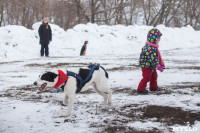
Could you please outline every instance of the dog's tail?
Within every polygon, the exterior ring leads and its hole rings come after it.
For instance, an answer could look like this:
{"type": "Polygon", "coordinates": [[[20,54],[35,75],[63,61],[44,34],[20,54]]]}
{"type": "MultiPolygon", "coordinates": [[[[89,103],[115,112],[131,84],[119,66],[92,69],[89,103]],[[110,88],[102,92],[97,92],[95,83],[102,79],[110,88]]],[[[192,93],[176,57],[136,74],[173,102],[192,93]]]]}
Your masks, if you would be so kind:
{"type": "Polygon", "coordinates": [[[106,78],[109,78],[109,76],[107,72],[104,67],[103,67],[99,64],[91,64],[87,67],[91,69],[93,65],[97,65],[99,66],[95,69],[98,70],[101,68],[104,70],[106,78]]]}
{"type": "Polygon", "coordinates": [[[105,73],[106,78],[109,78],[109,76],[107,72],[104,67],[103,67],[99,65],[104,71],[105,73]]]}

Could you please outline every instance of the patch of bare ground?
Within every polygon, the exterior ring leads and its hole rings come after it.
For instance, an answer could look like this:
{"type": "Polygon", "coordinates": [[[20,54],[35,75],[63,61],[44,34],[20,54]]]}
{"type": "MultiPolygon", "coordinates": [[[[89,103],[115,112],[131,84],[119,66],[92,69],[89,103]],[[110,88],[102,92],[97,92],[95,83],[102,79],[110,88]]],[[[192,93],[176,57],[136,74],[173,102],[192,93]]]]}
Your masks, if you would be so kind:
{"type": "Polygon", "coordinates": [[[172,69],[185,70],[200,70],[200,66],[180,66],[182,67],[178,66],[173,66],[165,68],[168,69],[172,69]]]}
{"type": "Polygon", "coordinates": [[[0,62],[0,66],[2,64],[9,64],[16,63],[25,62],[23,61],[13,61],[9,62],[0,62]]]}
{"type": "MultiPolygon", "coordinates": [[[[123,88],[120,88],[116,87],[114,88],[110,88],[112,89],[114,94],[123,93],[125,93],[129,95],[138,95],[137,92],[137,90],[132,88],[127,87],[123,88]]],[[[166,87],[161,87],[159,91],[153,92],[149,92],[150,94],[161,95],[166,94],[170,94],[173,92],[170,90],[166,89],[166,87]]]]}
{"type": "Polygon", "coordinates": [[[53,64],[49,66],[52,67],[60,67],[64,66],[71,67],[81,67],[90,65],[87,63],[59,63],[57,64],[53,64]]]}
{"type": "MultiPolygon", "coordinates": [[[[168,90],[164,88],[160,88],[160,90],[158,91],[148,91],[150,92],[146,95],[150,94],[159,95],[163,95],[172,94],[172,91],[170,90],[168,90]]],[[[137,90],[130,90],[132,91],[128,94],[131,95],[138,95],[137,90]]]]}
{"type": "Polygon", "coordinates": [[[32,64],[28,64],[24,66],[31,67],[39,67],[44,66],[48,66],[52,63],[41,64],[33,63],[32,64]]]}
{"type": "MultiPolygon", "coordinates": [[[[144,121],[149,121],[150,118],[152,122],[159,122],[166,125],[170,127],[171,126],[177,124],[185,126],[186,124],[192,125],[196,122],[194,121],[200,121],[200,112],[198,112],[183,110],[181,108],[175,107],[161,106],[153,105],[149,105],[141,107],[141,105],[134,104],[130,104],[124,106],[117,109],[113,109],[113,115],[117,116],[112,119],[104,119],[102,122],[98,123],[92,123],[90,126],[94,128],[101,128],[102,130],[101,132],[115,133],[119,133],[123,132],[127,133],[131,132],[136,133],[141,133],[145,132],[152,133],[159,133],[164,132],[159,129],[155,128],[150,129],[146,131],[142,130],[138,130],[133,127],[128,126],[128,123],[131,123],[137,121],[146,122],[144,121]]],[[[171,131],[173,129],[167,128],[171,131]]]]}
{"type": "Polygon", "coordinates": [[[138,65],[129,65],[125,66],[116,67],[110,68],[105,70],[110,71],[112,72],[115,71],[128,71],[135,70],[139,69],[138,65]]]}
{"type": "Polygon", "coordinates": [[[137,92],[135,90],[131,90],[133,89],[126,87],[128,88],[120,88],[116,87],[114,88],[110,88],[114,91],[112,92],[116,94],[117,93],[128,93],[126,94],[133,92],[133,91],[137,92]]]}
{"type": "Polygon", "coordinates": [[[189,69],[196,70],[200,70],[200,66],[185,66],[183,67],[178,67],[178,69],[189,69]]]}
{"type": "Polygon", "coordinates": [[[157,118],[158,123],[159,122],[163,122],[167,124],[168,125],[173,125],[175,124],[184,125],[188,124],[193,125],[195,121],[200,121],[200,112],[188,111],[182,110],[182,109],[177,107],[177,108],[170,107],[166,106],[162,106],[152,105],[151,106],[147,106],[144,113],[143,118],[157,118]]]}
{"type": "MultiPolygon", "coordinates": [[[[44,64],[33,63],[25,65],[25,66],[30,67],[43,67],[41,66],[46,67],[56,68],[59,67],[80,67],[78,68],[82,67],[86,67],[91,64],[93,63],[53,63],[49,62],[44,64]]],[[[103,66],[108,64],[105,63],[103,64],[99,64],[103,66]]]]}
{"type": "MultiPolygon", "coordinates": [[[[199,93],[200,91],[200,82],[182,82],[178,83],[175,83],[170,85],[166,85],[158,88],[160,88],[160,90],[155,92],[150,92],[150,94],[160,95],[167,94],[177,93],[182,94],[188,94],[188,93],[183,91],[182,93],[181,89],[182,90],[190,88],[188,89],[192,89],[190,90],[195,93],[199,93]],[[177,90],[181,90],[180,91],[175,91],[177,90]]],[[[126,88],[122,89],[118,88],[114,88],[114,92],[119,93],[129,93],[131,95],[137,95],[136,89],[132,90],[131,88],[126,88]]],[[[191,95],[190,93],[189,95],[191,95]]]]}
{"type": "MultiPolygon", "coordinates": [[[[144,109],[137,107],[140,105],[136,104],[130,104],[132,105],[128,105],[118,108],[119,109],[114,108],[109,112],[110,116],[111,114],[115,117],[112,119],[102,119],[102,121],[100,122],[92,122],[94,123],[90,124],[90,127],[95,128],[103,129],[99,132],[116,133],[136,133],[142,133],[146,132],[151,133],[161,133],[161,131],[155,128],[153,128],[147,131],[142,131],[138,130],[133,127],[128,126],[129,123],[139,120],[141,120],[140,116],[137,114],[142,114],[144,109]]],[[[102,109],[102,113],[103,112],[106,110],[102,109]]],[[[141,121],[145,121],[145,118],[144,120],[141,121]]]]}
{"type": "Polygon", "coordinates": [[[121,132],[126,133],[145,133],[143,132],[148,133],[160,133],[162,132],[157,129],[153,128],[152,130],[144,131],[139,131],[135,129],[130,127],[118,126],[112,126],[114,127],[109,127],[104,130],[105,132],[110,133],[123,133],[121,132]]]}
{"type": "Polygon", "coordinates": [[[179,82],[181,83],[176,83],[166,86],[163,87],[167,89],[168,88],[170,88],[172,90],[179,89],[183,89],[183,90],[187,88],[193,89],[191,90],[198,93],[200,92],[200,82],[179,82]]]}
{"type": "MultiPolygon", "coordinates": [[[[0,97],[14,98],[19,100],[26,101],[39,102],[43,102],[47,103],[51,101],[52,100],[53,96],[52,95],[48,95],[42,96],[41,94],[46,92],[51,93],[55,93],[55,91],[51,88],[47,88],[42,92],[38,92],[38,91],[35,86],[34,88],[32,85],[26,85],[28,86],[21,87],[15,88],[17,87],[12,87],[12,88],[5,91],[4,93],[0,94],[0,97]],[[51,100],[47,100],[50,99],[51,99],[51,100]]],[[[54,102],[59,102],[55,100],[54,102]]]]}
{"type": "Polygon", "coordinates": [[[58,63],[54,64],[56,63],[52,63],[48,62],[50,63],[42,64],[34,63],[25,65],[25,66],[30,67],[41,67],[41,66],[45,67],[43,66],[48,67],[54,68],[59,67],[65,67],[63,66],[67,67],[65,66],[70,67],[80,67],[87,66],[90,64],[88,63],[58,63]]]}
{"type": "MultiPolygon", "coordinates": [[[[195,121],[200,121],[200,112],[196,111],[181,110],[183,109],[176,107],[161,106],[155,105],[147,105],[149,106],[138,104],[128,104],[121,107],[115,107],[110,111],[103,108],[99,108],[101,113],[105,113],[114,117],[111,119],[103,118],[99,119],[99,122],[91,122],[90,127],[93,128],[98,128],[100,132],[117,133],[122,133],[120,132],[129,133],[141,133],[145,132],[152,133],[159,133],[164,132],[159,129],[155,128],[148,129],[147,131],[138,130],[132,126],[127,125],[136,121],[145,122],[147,121],[158,122],[165,124],[167,129],[168,128],[170,132],[172,130],[169,127],[176,124],[183,125],[189,124],[193,125],[195,121]]],[[[8,89],[4,94],[0,94],[0,97],[5,97],[18,99],[24,101],[40,102],[49,103],[49,102],[60,105],[60,101],[54,98],[53,94],[57,91],[51,88],[47,88],[42,92],[38,92],[37,87],[30,85],[19,87],[18,88],[14,87],[12,89],[8,89]],[[48,95],[41,95],[46,93],[51,93],[48,95]]],[[[198,91],[199,93],[200,87],[200,83],[195,82],[183,82],[179,83],[173,85],[161,87],[160,90],[161,91],[149,93],[151,94],[160,95],[165,94],[169,94],[174,93],[174,89],[194,88],[195,87],[194,91],[198,91]]],[[[121,93],[132,94],[130,93],[136,94],[136,90],[128,87],[126,88],[112,88],[114,94],[121,93]]],[[[87,91],[81,93],[83,94],[90,94],[95,93],[92,88],[87,91]]],[[[71,122],[69,123],[74,123],[73,119],[64,119],[64,123],[71,122]]],[[[93,103],[89,102],[89,105],[87,102],[87,106],[94,106],[99,103],[93,103]]],[[[88,110],[88,114],[94,115],[95,112],[88,110]]],[[[80,106],[84,104],[83,102],[79,102],[80,106]]],[[[200,106],[200,103],[197,103],[197,106],[200,106]]],[[[56,125],[60,124],[58,121],[56,125]]]]}
{"type": "Polygon", "coordinates": [[[199,64],[199,61],[197,60],[181,60],[171,59],[167,59],[164,61],[168,61],[178,64],[187,64],[192,65],[190,64],[194,65],[199,64]]]}

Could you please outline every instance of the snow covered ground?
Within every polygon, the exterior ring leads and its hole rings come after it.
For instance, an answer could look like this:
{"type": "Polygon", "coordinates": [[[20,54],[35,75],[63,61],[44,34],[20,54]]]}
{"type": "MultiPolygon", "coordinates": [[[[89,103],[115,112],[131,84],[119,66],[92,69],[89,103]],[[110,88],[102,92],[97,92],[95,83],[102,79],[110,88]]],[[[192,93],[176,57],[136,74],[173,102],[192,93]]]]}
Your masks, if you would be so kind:
{"type": "Polygon", "coordinates": [[[20,132],[24,133],[47,132],[58,132],[62,133],[67,132],[74,133],[97,132],[139,132],[137,133],[148,132],[156,133],[163,132],[181,132],[189,130],[196,133],[200,131],[200,85],[199,81],[200,69],[200,37],[200,32],[194,31],[190,26],[182,28],[167,28],[163,26],[158,26],[163,34],[163,36],[159,46],[167,68],[163,73],[158,72],[159,77],[158,82],[161,91],[157,92],[151,92],[146,96],[136,94],[137,85],[142,77],[140,69],[138,66],[138,60],[140,51],[145,42],[147,31],[153,27],[141,26],[131,26],[127,27],[121,26],[98,26],[94,24],[78,25],[72,29],[65,31],[55,25],[51,25],[53,32],[53,40],[50,45],[50,58],[39,58],[39,52],[40,46],[38,43],[37,29],[40,23],[33,24],[33,31],[20,26],[8,26],[0,28],[0,90],[0,132],[7,133],[16,133],[20,132]],[[58,117],[68,109],[60,104],[63,99],[63,93],[58,93],[52,88],[48,88],[42,93],[38,93],[38,87],[33,86],[33,82],[37,79],[40,72],[47,70],[72,67],[83,67],[90,63],[99,63],[106,68],[109,74],[109,79],[110,87],[113,91],[113,102],[111,107],[101,105],[103,98],[91,90],[77,95],[74,109],[72,115],[67,118],[58,117]],[[82,58],[78,56],[82,45],[85,40],[89,41],[87,56],[82,58]]]}

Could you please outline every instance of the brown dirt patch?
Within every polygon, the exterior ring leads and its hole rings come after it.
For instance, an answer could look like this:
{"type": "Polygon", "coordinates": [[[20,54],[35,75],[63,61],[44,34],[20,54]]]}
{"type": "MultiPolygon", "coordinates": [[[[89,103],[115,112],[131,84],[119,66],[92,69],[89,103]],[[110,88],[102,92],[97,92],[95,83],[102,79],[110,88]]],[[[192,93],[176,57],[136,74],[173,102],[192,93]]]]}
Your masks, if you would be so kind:
{"type": "Polygon", "coordinates": [[[57,64],[53,63],[47,62],[49,63],[44,64],[40,64],[34,63],[25,65],[25,66],[30,67],[42,67],[40,66],[47,67],[55,68],[60,67],[67,67],[65,66],[70,67],[84,67],[90,65],[88,64],[93,64],[91,63],[55,63],[57,64]]]}
{"type": "Polygon", "coordinates": [[[11,98],[15,96],[11,95],[11,93],[6,93],[4,94],[0,94],[0,97],[4,97],[11,98]]]}
{"type": "MultiPolygon", "coordinates": [[[[185,70],[200,70],[200,66],[182,66],[184,67],[176,66],[173,66],[165,68],[168,69],[172,69],[185,70]]],[[[183,64],[184,64],[184,63],[183,62],[183,64]]]]}
{"type": "Polygon", "coordinates": [[[178,64],[182,64],[186,65],[184,64],[192,65],[190,64],[194,65],[198,65],[199,63],[199,61],[197,60],[183,60],[185,59],[182,60],[170,59],[171,60],[167,59],[164,61],[172,62],[178,64]]]}
{"type": "Polygon", "coordinates": [[[185,125],[189,123],[191,125],[193,125],[196,120],[200,121],[200,112],[185,111],[180,108],[176,108],[165,106],[159,106],[154,105],[150,106],[146,106],[148,107],[146,108],[143,116],[145,117],[143,118],[157,118],[159,122],[164,122],[168,124],[166,125],[172,125],[176,124],[185,125]]]}
{"type": "Polygon", "coordinates": [[[23,61],[13,61],[9,62],[0,62],[0,65],[5,64],[9,64],[16,63],[25,62],[23,61]]]}
{"type": "Polygon", "coordinates": [[[120,108],[121,111],[124,110],[126,110],[126,112],[120,112],[119,113],[124,116],[126,116],[129,118],[134,119],[132,120],[138,119],[143,120],[151,118],[157,118],[156,122],[166,123],[168,125],[172,125],[176,124],[185,125],[189,123],[191,125],[193,125],[196,120],[200,121],[200,112],[188,111],[180,109],[182,108],[176,107],[161,106],[153,105],[147,105],[146,107],[135,109],[135,105],[127,105],[125,106],[120,108]],[[142,112],[141,113],[140,115],[134,115],[138,112],[142,112]]]}
{"type": "Polygon", "coordinates": [[[90,64],[88,63],[59,63],[57,64],[53,64],[49,66],[52,67],[59,67],[63,66],[72,67],[80,67],[87,66],[90,64]]]}
{"type": "Polygon", "coordinates": [[[44,91],[40,92],[37,90],[37,87],[30,85],[26,85],[28,86],[17,87],[19,88],[14,87],[10,87],[13,89],[9,89],[7,90],[2,94],[0,94],[0,97],[5,97],[18,99],[24,101],[40,102],[44,102],[46,103],[52,101],[53,96],[51,95],[42,96],[41,93],[45,93],[46,92],[51,93],[55,93],[56,90],[54,90],[51,88],[46,88],[44,91]]]}
{"type": "Polygon", "coordinates": [[[45,67],[49,67],[53,68],[65,66],[70,67],[81,67],[89,65],[89,63],[60,63],[54,64],[56,63],[49,63],[51,62],[44,64],[40,64],[34,63],[25,65],[25,66],[30,67],[41,67],[41,66],[45,67]]]}
{"type": "Polygon", "coordinates": [[[179,69],[187,69],[196,70],[200,70],[200,66],[185,66],[183,67],[176,67],[179,69]]]}
{"type": "Polygon", "coordinates": [[[109,127],[104,130],[105,132],[110,133],[123,133],[121,132],[126,133],[145,133],[143,132],[148,133],[161,133],[161,131],[158,131],[160,130],[154,128],[154,129],[146,131],[139,131],[135,129],[130,127],[118,126],[111,126],[113,127],[109,127]]]}
{"type": "Polygon", "coordinates": [[[128,71],[135,70],[139,69],[138,65],[129,65],[127,66],[113,67],[114,68],[105,69],[108,71],[128,71]]]}
{"type": "Polygon", "coordinates": [[[112,92],[116,94],[117,93],[127,93],[128,94],[134,91],[136,92],[136,90],[132,90],[131,88],[121,88],[115,87],[117,88],[110,88],[114,91],[112,92]]]}
{"type": "Polygon", "coordinates": [[[183,90],[187,88],[194,89],[193,92],[200,92],[200,82],[182,82],[178,83],[175,83],[171,85],[161,87],[164,88],[170,88],[172,90],[179,89],[183,89],[183,90]],[[195,89],[193,88],[197,88],[195,89]]]}
{"type": "MultiPolygon", "coordinates": [[[[176,107],[160,106],[154,105],[142,106],[138,104],[131,104],[123,106],[116,109],[114,108],[112,112],[109,112],[114,116],[116,116],[112,119],[105,119],[100,122],[92,123],[90,126],[94,128],[99,128],[103,130],[101,132],[115,133],[119,133],[123,132],[127,133],[131,132],[136,133],[141,133],[145,132],[152,133],[159,133],[163,132],[159,129],[154,128],[147,131],[141,131],[128,126],[127,124],[132,122],[139,121],[143,122],[148,121],[149,121],[150,118],[152,122],[158,122],[168,125],[166,126],[171,126],[175,124],[183,125],[184,126],[188,124],[193,125],[195,121],[200,121],[200,112],[198,112],[183,110],[180,108],[176,107]]],[[[105,110],[101,111],[105,113],[105,110]]],[[[173,130],[171,129],[169,128],[169,130],[173,130]]]]}

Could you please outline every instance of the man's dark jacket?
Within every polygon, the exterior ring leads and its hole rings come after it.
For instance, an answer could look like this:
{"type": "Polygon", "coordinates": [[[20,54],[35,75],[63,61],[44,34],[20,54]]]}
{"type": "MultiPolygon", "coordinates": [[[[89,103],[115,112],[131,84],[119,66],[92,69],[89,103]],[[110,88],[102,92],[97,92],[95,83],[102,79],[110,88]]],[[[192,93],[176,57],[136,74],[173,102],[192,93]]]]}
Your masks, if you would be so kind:
{"type": "Polygon", "coordinates": [[[52,41],[52,34],[50,25],[49,24],[47,29],[46,26],[43,24],[41,24],[38,31],[40,38],[40,44],[49,44],[50,41],[52,41]]]}

